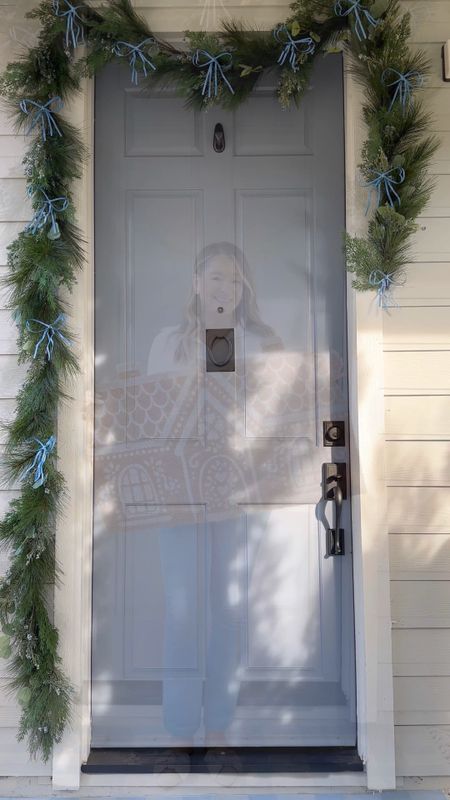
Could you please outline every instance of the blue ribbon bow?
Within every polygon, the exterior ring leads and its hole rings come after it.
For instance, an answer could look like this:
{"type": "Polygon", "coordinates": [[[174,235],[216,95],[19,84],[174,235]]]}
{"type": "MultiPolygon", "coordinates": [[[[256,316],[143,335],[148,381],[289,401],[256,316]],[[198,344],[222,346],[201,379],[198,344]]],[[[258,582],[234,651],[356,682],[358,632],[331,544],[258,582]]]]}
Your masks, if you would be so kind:
{"type": "Polygon", "coordinates": [[[395,276],[391,273],[385,273],[377,268],[370,273],[368,281],[371,286],[377,287],[378,305],[383,308],[392,307],[398,305],[389,297],[392,287],[395,283],[395,276]]]}
{"type": "Polygon", "coordinates": [[[362,6],[361,5],[361,0],[337,0],[334,7],[335,15],[343,17],[348,16],[353,13],[355,16],[355,31],[360,41],[363,39],[367,39],[367,34],[361,16],[362,15],[368,23],[374,27],[378,24],[376,19],[372,15],[369,10],[362,6]],[[348,5],[347,9],[344,4],[348,5]]]}
{"type": "Polygon", "coordinates": [[[74,50],[80,44],[84,43],[84,31],[81,24],[82,20],[78,13],[78,9],[81,6],[75,6],[68,0],[63,0],[67,8],[64,10],[60,10],[60,0],[53,0],[53,7],[55,15],[59,17],[66,18],[66,31],[65,40],[66,46],[68,49],[70,40],[71,39],[74,50]]]}
{"type": "Polygon", "coordinates": [[[368,201],[365,214],[367,214],[370,207],[373,189],[377,190],[377,207],[381,206],[381,201],[382,189],[384,192],[388,203],[393,209],[396,202],[400,205],[401,201],[400,197],[394,186],[401,184],[405,179],[405,172],[403,168],[399,167],[395,167],[385,172],[372,171],[375,175],[374,179],[364,185],[369,189],[368,196],[368,201]],[[395,173],[398,173],[398,178],[393,177],[395,173]]]}
{"type": "Polygon", "coordinates": [[[402,73],[393,68],[387,68],[382,74],[382,82],[389,88],[395,86],[395,90],[389,107],[390,112],[398,99],[405,112],[407,104],[411,102],[412,98],[412,91],[424,85],[424,78],[422,74],[417,71],[410,71],[406,73],[402,73]],[[395,79],[387,84],[386,80],[390,72],[392,77],[393,75],[395,79]]]}
{"type": "Polygon", "coordinates": [[[291,67],[294,72],[298,70],[297,55],[298,50],[305,55],[312,55],[315,51],[316,45],[312,37],[305,37],[294,39],[291,34],[286,25],[280,25],[275,29],[273,34],[276,41],[285,46],[284,47],[277,61],[282,67],[288,60],[291,67]]]}
{"type": "Polygon", "coordinates": [[[26,329],[31,333],[36,333],[38,332],[33,330],[30,323],[34,322],[42,327],[43,329],[42,335],[36,344],[33,355],[33,359],[35,359],[42,344],[46,341],[45,353],[49,362],[52,357],[55,341],[55,337],[59,338],[66,345],[70,346],[71,342],[63,335],[60,329],[65,321],[65,315],[60,313],[53,323],[46,323],[38,319],[33,318],[26,321],[26,329]]]}
{"type": "Polygon", "coordinates": [[[63,106],[63,101],[59,96],[55,96],[44,104],[39,103],[30,99],[24,99],[20,101],[20,108],[26,115],[32,115],[31,122],[26,132],[28,135],[39,122],[43,141],[46,141],[47,135],[52,136],[54,135],[63,136],[53,115],[61,110],[63,106]],[[55,109],[51,110],[51,105],[55,105],[55,109]]]}
{"type": "MultiPolygon", "coordinates": [[[[52,240],[60,238],[60,229],[55,214],[65,211],[70,203],[66,197],[59,197],[50,199],[44,189],[39,190],[45,198],[43,205],[38,210],[29,224],[24,229],[34,235],[39,231],[43,229],[49,221],[51,224],[50,229],[47,235],[52,240]]],[[[31,185],[27,191],[29,197],[32,197],[36,190],[31,185]]]]}
{"type": "Polygon", "coordinates": [[[140,44],[136,45],[123,41],[118,41],[113,48],[116,55],[120,57],[128,57],[131,70],[131,80],[134,85],[138,85],[138,78],[137,59],[140,58],[142,71],[145,77],[147,77],[147,66],[156,71],[156,67],[142,50],[143,45],[156,42],[151,36],[140,43],[140,44]]]}
{"type": "Polygon", "coordinates": [[[204,50],[197,50],[192,57],[192,63],[201,69],[207,68],[205,79],[202,88],[202,97],[206,94],[210,98],[213,90],[216,97],[218,93],[219,78],[224,82],[230,92],[234,94],[234,90],[224,73],[224,69],[229,68],[232,62],[232,54],[229,52],[223,52],[215,56],[204,50]],[[222,60],[223,66],[220,64],[222,60]]]}
{"type": "Polygon", "coordinates": [[[23,472],[20,479],[25,480],[29,473],[34,471],[34,477],[33,488],[35,489],[40,487],[46,482],[47,476],[44,471],[44,466],[47,459],[54,449],[56,442],[56,438],[53,434],[45,443],[35,437],[33,439],[39,446],[32,462],[23,472]]]}

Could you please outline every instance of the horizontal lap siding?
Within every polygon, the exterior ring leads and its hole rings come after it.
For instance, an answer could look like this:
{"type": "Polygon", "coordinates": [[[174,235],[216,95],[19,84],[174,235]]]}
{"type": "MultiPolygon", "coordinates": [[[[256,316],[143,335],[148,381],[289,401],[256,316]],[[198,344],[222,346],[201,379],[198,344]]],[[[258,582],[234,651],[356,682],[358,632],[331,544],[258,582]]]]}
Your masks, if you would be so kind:
{"type": "Polygon", "coordinates": [[[422,94],[435,118],[435,127],[442,141],[432,165],[436,186],[432,199],[420,218],[413,248],[407,283],[395,292],[399,307],[384,315],[386,442],[386,477],[389,498],[388,519],[390,539],[391,602],[394,673],[394,704],[396,729],[397,771],[398,776],[450,776],[450,87],[441,81],[441,46],[443,40],[450,37],[450,3],[446,0],[405,0],[403,4],[411,13],[415,46],[424,50],[432,62],[433,74],[422,94]]]}

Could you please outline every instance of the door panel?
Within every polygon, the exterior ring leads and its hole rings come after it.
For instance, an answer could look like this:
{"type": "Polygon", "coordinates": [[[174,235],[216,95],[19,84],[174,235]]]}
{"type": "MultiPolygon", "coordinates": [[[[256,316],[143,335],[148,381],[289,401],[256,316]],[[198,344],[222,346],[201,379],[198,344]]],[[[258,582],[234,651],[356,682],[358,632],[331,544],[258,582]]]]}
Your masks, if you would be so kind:
{"type": "Polygon", "coordinates": [[[105,70],[96,83],[96,391],[93,623],[93,745],[98,746],[234,746],[331,745],[356,743],[351,543],[348,503],[344,503],[346,556],[325,558],[325,509],[321,499],[321,468],[323,461],[348,461],[346,447],[332,450],[322,446],[322,419],[347,420],[345,325],[345,278],[341,242],[344,219],[342,64],[332,56],[316,66],[312,87],[300,109],[282,111],[268,82],[234,113],[212,110],[205,114],[187,110],[169,90],[147,93],[129,88],[129,72],[116,65],[105,70]],[[214,128],[219,121],[225,129],[226,149],[220,154],[212,150],[214,128]]]}
{"type": "MultiPolygon", "coordinates": [[[[151,371],[169,378],[164,350],[158,344],[158,334],[166,327],[165,323],[173,320],[173,307],[181,308],[192,287],[192,266],[202,246],[203,195],[201,191],[157,192],[129,192],[127,199],[128,254],[127,262],[127,316],[128,328],[126,365],[139,365],[148,353],[153,341],[151,371]],[[151,262],[158,265],[157,270],[149,268],[149,242],[151,247],[151,262]],[[176,223],[177,237],[173,235],[174,219],[176,223]],[[161,280],[156,272],[161,272],[161,280]]],[[[137,375],[126,379],[126,442],[154,439],[192,438],[202,434],[204,427],[204,405],[202,401],[202,373],[200,359],[195,359],[182,368],[170,371],[170,387],[166,381],[152,384],[146,380],[144,388],[137,375]],[[178,431],[173,428],[174,413],[181,408],[189,417],[189,431],[178,431]],[[150,397],[140,403],[142,390],[150,397]]],[[[195,320],[197,340],[200,334],[199,320],[195,320]]]]}
{"type": "Polygon", "coordinates": [[[125,89],[125,153],[126,157],[165,156],[203,156],[203,129],[200,112],[196,111],[186,114],[183,100],[168,93],[153,92],[151,104],[145,94],[132,89],[125,89]]]}
{"type": "Polygon", "coordinates": [[[287,671],[292,671],[295,677],[298,670],[317,673],[321,661],[320,642],[320,616],[319,599],[315,591],[318,584],[317,532],[314,517],[306,505],[292,506],[264,506],[245,509],[245,522],[247,565],[247,584],[244,588],[247,599],[246,632],[246,668],[251,672],[265,673],[266,678],[285,679],[287,671]]]}
{"type": "Polygon", "coordinates": [[[306,103],[302,103],[301,107],[293,113],[287,112],[280,114],[279,102],[271,89],[259,88],[245,103],[238,107],[235,113],[234,142],[234,156],[271,156],[278,155],[291,156],[311,154],[310,143],[311,134],[309,109],[306,103]]]}
{"type": "Polygon", "coordinates": [[[124,596],[125,610],[125,675],[127,680],[152,675],[161,678],[163,672],[167,675],[176,675],[181,671],[189,676],[202,674],[202,597],[201,582],[204,573],[203,552],[204,509],[200,506],[128,506],[128,524],[125,530],[125,584],[127,591],[124,596]],[[169,568],[175,577],[169,593],[164,597],[163,576],[168,574],[169,568]],[[165,641],[164,616],[169,617],[172,635],[170,641],[165,641]],[[163,523],[169,516],[173,524],[169,527],[163,523]],[[170,565],[165,564],[170,559],[170,565]]]}
{"type": "Polygon", "coordinates": [[[250,264],[258,265],[258,304],[263,320],[272,326],[283,346],[283,353],[275,342],[271,349],[262,352],[256,337],[246,336],[244,357],[245,369],[245,436],[250,437],[287,437],[298,436],[312,439],[315,425],[314,388],[312,363],[313,341],[313,322],[309,304],[311,260],[311,191],[252,189],[236,192],[236,230],[238,244],[250,264]],[[306,387],[310,389],[309,397],[304,396],[306,387]]]}

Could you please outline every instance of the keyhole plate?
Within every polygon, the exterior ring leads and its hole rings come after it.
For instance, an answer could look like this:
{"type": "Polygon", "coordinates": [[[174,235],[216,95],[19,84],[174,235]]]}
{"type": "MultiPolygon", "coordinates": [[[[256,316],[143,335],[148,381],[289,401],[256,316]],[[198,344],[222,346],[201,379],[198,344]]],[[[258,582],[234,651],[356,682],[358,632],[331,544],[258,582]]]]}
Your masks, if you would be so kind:
{"type": "Polygon", "coordinates": [[[206,329],[206,372],[231,372],[235,371],[234,332],[234,328],[225,328],[221,329],[206,329]]]}
{"type": "Polygon", "coordinates": [[[323,445],[326,447],[345,447],[345,423],[342,421],[323,421],[323,445]]]}

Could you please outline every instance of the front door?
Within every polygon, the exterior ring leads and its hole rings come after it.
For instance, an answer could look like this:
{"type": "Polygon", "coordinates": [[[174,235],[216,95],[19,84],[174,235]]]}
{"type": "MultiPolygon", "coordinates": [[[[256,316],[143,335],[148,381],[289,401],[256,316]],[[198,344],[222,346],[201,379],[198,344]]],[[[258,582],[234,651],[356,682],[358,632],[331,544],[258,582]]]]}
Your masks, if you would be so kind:
{"type": "Polygon", "coordinates": [[[323,421],[340,421],[347,428],[345,273],[342,250],[344,215],[343,99],[341,57],[329,57],[316,66],[310,91],[299,109],[282,111],[270,84],[262,85],[236,112],[195,112],[168,90],[143,92],[131,86],[126,68],[110,66],[96,82],[96,400],[93,619],[93,745],[99,747],[326,746],[355,744],[355,691],[351,545],[349,502],[344,500],[341,526],[345,531],[345,555],[326,555],[326,519],[333,524],[332,507],[322,502],[322,463],[348,462],[347,446],[324,447],[323,421]]]}

